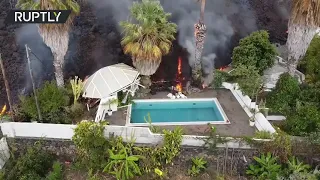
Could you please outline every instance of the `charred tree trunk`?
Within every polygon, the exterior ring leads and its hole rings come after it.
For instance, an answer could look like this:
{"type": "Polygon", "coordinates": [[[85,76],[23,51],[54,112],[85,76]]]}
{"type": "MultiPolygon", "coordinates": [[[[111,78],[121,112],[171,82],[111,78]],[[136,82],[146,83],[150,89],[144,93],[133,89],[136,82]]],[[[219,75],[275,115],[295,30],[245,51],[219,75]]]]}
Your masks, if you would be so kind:
{"type": "Polygon", "coordinates": [[[312,40],[316,33],[317,29],[317,27],[307,26],[303,25],[295,24],[290,21],[289,20],[288,33],[287,44],[288,50],[288,54],[287,65],[288,71],[291,76],[294,76],[297,65],[298,65],[300,60],[304,57],[309,46],[312,40]]]}
{"type": "Polygon", "coordinates": [[[192,68],[192,77],[194,81],[199,81],[201,78],[202,77],[201,58],[204,45],[204,42],[206,34],[206,27],[204,23],[204,16],[205,4],[205,0],[201,0],[201,9],[199,22],[194,26],[195,30],[195,39],[196,43],[195,56],[195,62],[192,68]]]}

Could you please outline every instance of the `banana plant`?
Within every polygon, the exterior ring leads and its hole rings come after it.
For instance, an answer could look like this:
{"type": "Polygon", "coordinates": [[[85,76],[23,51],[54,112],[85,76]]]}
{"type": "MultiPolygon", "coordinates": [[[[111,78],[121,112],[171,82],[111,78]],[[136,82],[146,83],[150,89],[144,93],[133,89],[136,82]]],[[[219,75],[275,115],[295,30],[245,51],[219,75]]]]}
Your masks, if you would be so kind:
{"type": "Polygon", "coordinates": [[[141,171],[139,166],[138,165],[138,161],[143,158],[143,156],[135,155],[130,155],[127,150],[127,149],[128,148],[123,145],[122,145],[121,149],[116,155],[112,150],[108,149],[110,161],[109,162],[105,167],[103,171],[114,175],[116,176],[117,180],[127,180],[136,176],[137,175],[141,175],[141,171]]]}
{"type": "Polygon", "coordinates": [[[192,176],[196,176],[200,174],[200,172],[206,168],[206,166],[207,162],[205,161],[203,157],[197,157],[195,158],[191,158],[192,162],[193,165],[192,165],[191,169],[188,170],[188,174],[192,176]]]}
{"type": "Polygon", "coordinates": [[[309,165],[305,164],[304,163],[299,161],[296,157],[291,157],[288,162],[287,161],[289,171],[292,173],[308,172],[311,167],[309,165]]]}
{"type": "Polygon", "coordinates": [[[277,162],[277,158],[272,156],[271,153],[267,153],[267,155],[261,155],[261,157],[254,157],[254,159],[256,162],[256,164],[254,166],[253,164],[249,165],[249,169],[246,172],[247,175],[250,175],[260,179],[267,179],[265,180],[272,179],[276,179],[278,175],[281,170],[281,164],[280,166],[277,162]]]}

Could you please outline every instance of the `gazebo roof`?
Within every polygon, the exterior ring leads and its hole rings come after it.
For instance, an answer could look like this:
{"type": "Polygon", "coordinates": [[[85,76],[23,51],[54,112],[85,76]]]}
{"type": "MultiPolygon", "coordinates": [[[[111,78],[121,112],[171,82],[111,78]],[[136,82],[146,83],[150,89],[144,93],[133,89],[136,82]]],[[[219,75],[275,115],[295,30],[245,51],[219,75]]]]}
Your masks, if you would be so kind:
{"type": "Polygon", "coordinates": [[[99,99],[107,97],[121,90],[126,88],[135,82],[138,76],[139,76],[139,72],[133,68],[123,63],[119,63],[121,64],[117,64],[105,67],[100,69],[88,78],[85,82],[83,90],[83,97],[88,98],[95,98],[99,99]]]}

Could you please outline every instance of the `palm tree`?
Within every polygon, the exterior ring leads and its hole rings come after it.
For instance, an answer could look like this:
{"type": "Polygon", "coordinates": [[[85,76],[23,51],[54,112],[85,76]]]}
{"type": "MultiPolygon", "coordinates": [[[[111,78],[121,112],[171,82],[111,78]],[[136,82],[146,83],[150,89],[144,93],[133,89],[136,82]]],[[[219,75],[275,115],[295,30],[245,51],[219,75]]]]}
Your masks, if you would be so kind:
{"type": "Polygon", "coordinates": [[[131,13],[131,17],[129,21],[120,22],[120,25],[123,29],[123,33],[124,35],[121,43],[124,49],[124,53],[132,55],[133,64],[140,73],[140,74],[144,76],[142,83],[148,89],[151,84],[150,75],[154,74],[158,68],[161,62],[162,56],[169,53],[172,45],[172,41],[175,40],[175,35],[177,27],[176,24],[169,22],[168,19],[171,15],[170,13],[165,13],[159,1],[157,0],[142,0],[142,2],[134,2],[130,9],[131,13]]]}
{"type": "Polygon", "coordinates": [[[299,62],[304,56],[312,40],[316,33],[316,32],[320,25],[320,0],[293,0],[292,3],[291,15],[289,20],[288,29],[288,40],[287,38],[288,56],[287,63],[289,74],[293,76],[297,66],[299,62]]]}
{"type": "Polygon", "coordinates": [[[195,57],[195,62],[192,69],[192,74],[193,80],[198,81],[201,77],[201,60],[202,52],[204,44],[204,40],[206,35],[206,27],[204,23],[204,18],[205,4],[205,0],[196,0],[199,2],[201,1],[201,5],[200,18],[198,23],[196,24],[195,25],[195,38],[196,42],[195,57]]]}
{"type": "Polygon", "coordinates": [[[64,85],[63,69],[64,61],[64,57],[68,49],[69,35],[69,31],[71,27],[74,18],[80,11],[80,7],[78,3],[72,0],[41,0],[37,1],[31,0],[19,0],[16,6],[24,10],[71,10],[71,13],[65,24],[39,24],[38,27],[40,36],[42,37],[45,44],[51,49],[54,59],[53,64],[55,68],[55,76],[57,83],[58,87],[63,87],[64,85]]]}

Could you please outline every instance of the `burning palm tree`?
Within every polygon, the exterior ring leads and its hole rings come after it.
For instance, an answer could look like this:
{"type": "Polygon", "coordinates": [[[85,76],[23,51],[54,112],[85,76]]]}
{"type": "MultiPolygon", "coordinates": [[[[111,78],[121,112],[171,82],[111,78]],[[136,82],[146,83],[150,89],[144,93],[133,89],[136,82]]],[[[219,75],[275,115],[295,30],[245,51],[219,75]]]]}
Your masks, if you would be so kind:
{"type": "Polygon", "coordinates": [[[134,2],[131,8],[131,15],[134,21],[129,21],[121,22],[120,24],[123,29],[124,36],[121,42],[124,48],[124,53],[132,55],[133,64],[144,78],[143,77],[142,83],[147,89],[151,84],[150,75],[154,74],[158,68],[161,62],[162,56],[168,54],[172,45],[172,41],[176,38],[174,37],[177,28],[175,24],[168,21],[168,18],[172,15],[168,13],[165,13],[159,1],[153,0],[142,0],[142,3],[134,2]]]}
{"type": "Polygon", "coordinates": [[[206,34],[206,27],[204,23],[204,16],[205,4],[205,0],[196,0],[199,2],[201,1],[201,7],[200,18],[198,23],[194,25],[195,31],[196,48],[195,51],[195,62],[193,66],[192,73],[192,75],[194,80],[199,80],[197,79],[201,78],[201,59],[202,51],[204,46],[204,42],[206,34]]]}
{"type": "Polygon", "coordinates": [[[40,35],[43,39],[44,43],[51,49],[54,59],[53,64],[55,68],[55,76],[57,83],[58,87],[63,87],[64,85],[63,69],[64,61],[64,57],[67,52],[68,48],[69,36],[69,31],[71,27],[74,18],[80,11],[80,7],[78,3],[72,0],[41,0],[37,1],[31,0],[19,0],[16,6],[24,10],[71,10],[71,13],[65,24],[39,24],[38,26],[40,35]]]}
{"type": "Polygon", "coordinates": [[[320,25],[320,0],[293,0],[292,4],[291,15],[289,20],[288,29],[288,40],[287,38],[288,55],[287,64],[289,73],[293,76],[297,66],[299,62],[305,54],[312,40],[315,35],[317,30],[320,25]]]}

